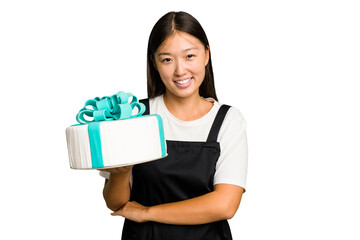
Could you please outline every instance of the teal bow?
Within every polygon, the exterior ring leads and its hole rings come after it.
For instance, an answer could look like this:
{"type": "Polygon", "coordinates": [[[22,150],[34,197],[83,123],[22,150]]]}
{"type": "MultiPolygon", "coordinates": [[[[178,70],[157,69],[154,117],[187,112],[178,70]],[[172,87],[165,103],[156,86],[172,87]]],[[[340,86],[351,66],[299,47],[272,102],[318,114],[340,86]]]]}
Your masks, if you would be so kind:
{"type": "Polygon", "coordinates": [[[97,97],[86,101],[84,108],[81,109],[76,116],[76,120],[81,124],[91,123],[92,122],[105,121],[118,120],[139,117],[144,113],[146,108],[144,104],[139,102],[138,101],[137,97],[130,93],[119,91],[118,93],[113,95],[110,97],[105,96],[101,98],[97,97]],[[131,114],[134,108],[138,108],[138,113],[134,115],[131,114]],[[85,119],[85,115],[89,118],[93,118],[93,120],[89,120],[85,119]],[[132,98],[131,102],[128,101],[132,98]]]}

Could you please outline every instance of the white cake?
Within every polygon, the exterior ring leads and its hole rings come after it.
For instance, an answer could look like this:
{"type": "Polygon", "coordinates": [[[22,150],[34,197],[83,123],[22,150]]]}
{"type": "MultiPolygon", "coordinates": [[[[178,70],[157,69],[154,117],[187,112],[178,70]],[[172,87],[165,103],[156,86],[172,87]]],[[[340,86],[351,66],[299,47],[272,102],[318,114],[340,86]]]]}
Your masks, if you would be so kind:
{"type": "Polygon", "coordinates": [[[96,169],[116,167],[131,165],[155,160],[167,156],[166,143],[164,136],[162,120],[159,115],[148,115],[139,117],[121,120],[94,122],[89,124],[82,124],[69,127],[66,130],[67,143],[70,165],[71,168],[78,169],[96,169]]]}

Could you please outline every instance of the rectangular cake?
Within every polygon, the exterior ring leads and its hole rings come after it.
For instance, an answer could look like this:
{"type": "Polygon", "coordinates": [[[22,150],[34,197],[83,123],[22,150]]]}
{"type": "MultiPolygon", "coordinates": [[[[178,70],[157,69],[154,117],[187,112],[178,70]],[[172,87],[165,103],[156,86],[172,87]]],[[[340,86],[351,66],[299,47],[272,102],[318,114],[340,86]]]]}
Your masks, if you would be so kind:
{"type": "Polygon", "coordinates": [[[167,155],[166,146],[166,142],[164,136],[162,120],[159,115],[154,114],[133,118],[121,120],[95,122],[68,127],[66,130],[67,143],[70,167],[74,169],[97,169],[126,166],[150,161],[165,157],[167,155]]]}

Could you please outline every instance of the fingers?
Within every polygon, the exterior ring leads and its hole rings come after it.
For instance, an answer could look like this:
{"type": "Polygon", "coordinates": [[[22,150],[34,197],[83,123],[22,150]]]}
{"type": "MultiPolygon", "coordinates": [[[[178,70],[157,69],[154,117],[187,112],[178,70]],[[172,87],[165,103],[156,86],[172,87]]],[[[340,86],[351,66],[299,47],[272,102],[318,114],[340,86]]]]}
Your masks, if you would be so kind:
{"type": "Polygon", "coordinates": [[[126,173],[130,171],[134,165],[129,165],[131,166],[117,167],[113,168],[101,169],[99,170],[101,171],[113,173],[126,173]]]}
{"type": "Polygon", "coordinates": [[[110,214],[113,216],[123,216],[124,209],[129,202],[127,203],[119,209],[118,210],[113,212],[113,213],[110,214]]]}
{"type": "Polygon", "coordinates": [[[123,207],[116,211],[110,214],[113,216],[122,216],[126,218],[128,218],[132,220],[138,221],[137,217],[141,210],[145,208],[144,206],[134,201],[129,201],[131,202],[127,202],[123,207]]]}
{"type": "Polygon", "coordinates": [[[120,215],[119,210],[110,214],[113,216],[121,216],[121,213],[120,215]]]}

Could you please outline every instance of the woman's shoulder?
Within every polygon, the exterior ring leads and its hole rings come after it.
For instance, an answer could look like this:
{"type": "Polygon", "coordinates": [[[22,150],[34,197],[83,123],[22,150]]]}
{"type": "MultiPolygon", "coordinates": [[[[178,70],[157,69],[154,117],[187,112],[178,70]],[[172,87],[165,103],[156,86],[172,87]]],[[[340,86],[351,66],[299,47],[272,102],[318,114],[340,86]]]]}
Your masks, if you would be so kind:
{"type": "Polygon", "coordinates": [[[148,99],[150,104],[157,103],[161,102],[163,99],[163,94],[161,94],[161,95],[150,98],[146,98],[148,99]]]}
{"type": "Polygon", "coordinates": [[[163,108],[163,102],[162,104],[163,99],[163,95],[158,95],[160,96],[157,96],[153,98],[149,98],[149,105],[151,113],[154,114],[156,113],[157,114],[161,113],[164,109],[163,108]]]}
{"type": "Polygon", "coordinates": [[[239,120],[239,119],[244,120],[244,118],[240,110],[241,109],[239,109],[236,107],[229,105],[230,107],[228,113],[228,115],[239,120]]]}
{"type": "Polygon", "coordinates": [[[219,108],[224,105],[228,105],[230,107],[225,117],[225,119],[231,120],[233,119],[237,120],[241,120],[241,121],[245,120],[240,110],[236,106],[229,104],[219,103],[218,101],[214,101],[214,106],[217,106],[219,108]]]}
{"type": "Polygon", "coordinates": [[[223,122],[224,128],[228,129],[229,130],[235,130],[245,129],[247,124],[245,119],[243,115],[239,109],[238,108],[231,105],[229,105],[230,107],[225,117],[223,122]]]}

